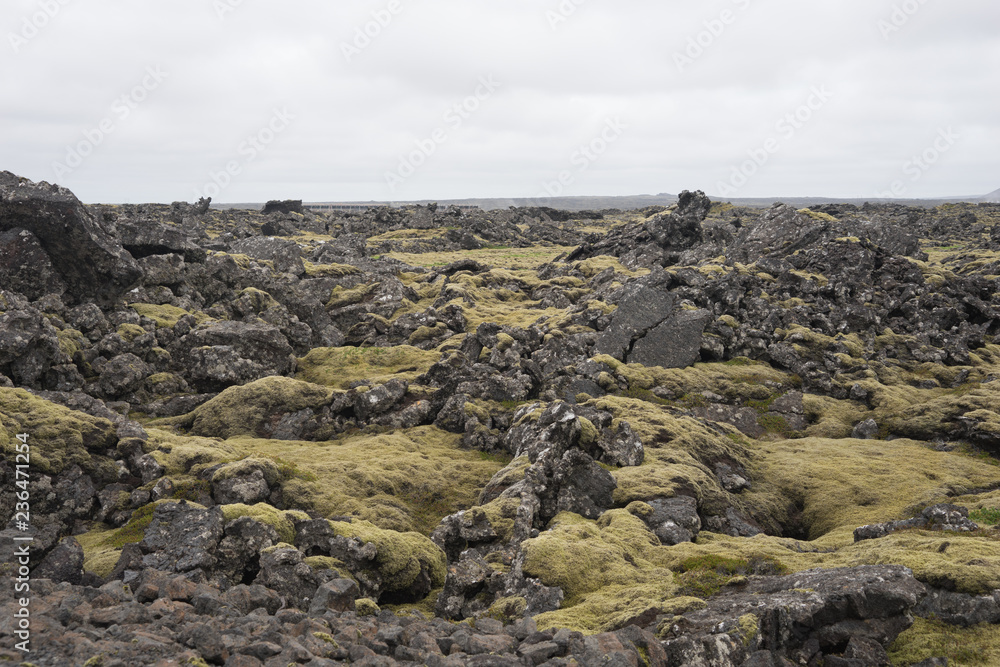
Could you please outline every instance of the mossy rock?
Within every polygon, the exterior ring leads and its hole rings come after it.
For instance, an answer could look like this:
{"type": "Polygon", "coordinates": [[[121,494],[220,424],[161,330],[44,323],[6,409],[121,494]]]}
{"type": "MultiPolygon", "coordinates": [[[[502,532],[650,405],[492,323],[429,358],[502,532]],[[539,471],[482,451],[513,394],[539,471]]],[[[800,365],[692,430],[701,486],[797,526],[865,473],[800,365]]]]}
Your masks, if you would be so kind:
{"type": "Polygon", "coordinates": [[[432,350],[426,351],[407,345],[402,345],[394,347],[376,348],[342,347],[338,348],[314,348],[305,356],[297,360],[297,379],[339,389],[349,389],[355,382],[364,381],[374,384],[381,384],[393,378],[411,381],[426,371],[440,359],[440,353],[432,350]]]}
{"type": "Polygon", "coordinates": [[[677,591],[672,571],[666,566],[669,558],[669,548],[662,546],[642,521],[625,510],[610,510],[595,522],[570,513],[561,513],[554,518],[544,533],[522,544],[525,555],[524,571],[527,576],[538,577],[545,585],[562,587],[566,597],[561,610],[536,616],[540,628],[569,627],[588,632],[599,632],[626,624],[629,619],[666,603],[677,591]]]}
{"type": "Polygon", "coordinates": [[[134,303],[129,305],[136,313],[143,317],[147,317],[153,320],[156,324],[157,328],[173,328],[181,318],[187,315],[194,315],[197,324],[201,324],[208,321],[213,321],[213,319],[204,313],[200,312],[193,313],[177,307],[169,305],[160,305],[144,303],[134,303]]]}
{"type": "Polygon", "coordinates": [[[330,402],[334,392],[325,387],[285,377],[275,376],[261,379],[245,385],[229,387],[217,396],[199,407],[179,422],[190,423],[192,435],[227,438],[239,435],[262,436],[261,428],[273,415],[300,411],[308,408],[315,410],[330,402]]]}
{"type": "Polygon", "coordinates": [[[357,615],[361,617],[370,617],[377,616],[381,610],[376,601],[370,598],[360,598],[355,601],[355,610],[357,615]]]}
{"type": "Polygon", "coordinates": [[[427,537],[415,532],[401,532],[382,529],[367,521],[340,522],[330,521],[330,525],[336,535],[357,539],[363,543],[374,543],[377,554],[371,567],[377,572],[382,585],[383,594],[401,593],[411,588],[424,571],[430,577],[432,589],[443,586],[446,576],[446,558],[444,552],[427,537]]]}
{"type": "Polygon", "coordinates": [[[114,425],[108,420],[91,416],[41,399],[22,389],[0,388],[0,450],[9,462],[25,462],[17,459],[17,447],[20,443],[14,435],[26,432],[30,451],[30,467],[35,472],[57,475],[73,465],[102,480],[117,480],[117,473],[113,462],[107,455],[112,454],[118,439],[114,425]]]}
{"type": "Polygon", "coordinates": [[[304,512],[293,510],[279,510],[265,503],[258,503],[254,505],[237,504],[225,505],[221,507],[224,518],[227,523],[241,517],[250,517],[275,529],[282,541],[288,543],[294,542],[295,536],[295,521],[309,521],[309,515],[304,512]]]}
{"type": "Polygon", "coordinates": [[[119,325],[116,331],[117,335],[123,340],[128,343],[132,342],[137,338],[147,333],[143,328],[134,324],[124,323],[119,325]]]}
{"type": "MultiPolygon", "coordinates": [[[[106,578],[112,571],[120,558],[121,550],[125,545],[141,542],[144,537],[146,529],[152,521],[154,511],[158,505],[165,503],[176,503],[180,501],[169,499],[163,499],[143,506],[135,510],[126,524],[116,529],[95,529],[83,534],[76,536],[84,552],[84,570],[106,578]]],[[[195,503],[188,503],[192,508],[204,509],[204,507],[195,503]]]]}

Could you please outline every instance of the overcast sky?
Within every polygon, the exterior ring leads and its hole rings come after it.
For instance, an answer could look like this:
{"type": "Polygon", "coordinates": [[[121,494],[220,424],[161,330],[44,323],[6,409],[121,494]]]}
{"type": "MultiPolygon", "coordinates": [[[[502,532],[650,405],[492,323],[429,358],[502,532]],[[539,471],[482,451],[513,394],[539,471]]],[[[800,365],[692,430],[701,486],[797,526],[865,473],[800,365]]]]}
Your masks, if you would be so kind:
{"type": "Polygon", "coordinates": [[[0,169],[67,186],[86,202],[192,201],[204,193],[223,203],[295,198],[316,201],[651,194],[699,188],[713,195],[874,197],[894,190],[903,198],[984,194],[1000,187],[997,158],[1000,141],[1000,13],[995,0],[717,0],[681,2],[669,0],[286,0],[5,0],[0,49],[0,169]]]}

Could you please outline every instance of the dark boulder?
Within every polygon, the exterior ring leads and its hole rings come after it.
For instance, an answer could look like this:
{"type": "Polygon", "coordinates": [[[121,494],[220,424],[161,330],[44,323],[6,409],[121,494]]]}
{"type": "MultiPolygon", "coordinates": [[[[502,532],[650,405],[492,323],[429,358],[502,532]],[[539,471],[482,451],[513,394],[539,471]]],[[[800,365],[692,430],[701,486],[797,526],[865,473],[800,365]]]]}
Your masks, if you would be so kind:
{"type": "Polygon", "coordinates": [[[287,340],[275,326],[225,321],[215,323],[192,331],[180,339],[178,344],[192,383],[203,391],[217,390],[233,384],[242,385],[264,377],[289,374],[294,368],[293,351],[287,340]]]}
{"type": "Polygon", "coordinates": [[[16,229],[26,230],[35,236],[51,260],[51,264],[60,275],[66,286],[66,294],[76,301],[92,299],[108,301],[122,294],[141,278],[141,271],[136,261],[69,190],[43,182],[36,183],[7,172],[0,172],[0,233],[16,229]]]}

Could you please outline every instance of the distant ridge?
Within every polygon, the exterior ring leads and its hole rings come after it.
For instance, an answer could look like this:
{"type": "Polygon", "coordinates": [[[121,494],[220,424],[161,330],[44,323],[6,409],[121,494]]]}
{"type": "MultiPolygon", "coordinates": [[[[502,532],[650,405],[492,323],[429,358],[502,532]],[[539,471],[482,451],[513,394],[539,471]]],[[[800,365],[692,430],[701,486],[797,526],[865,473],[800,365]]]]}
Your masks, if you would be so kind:
{"type": "MultiPolygon", "coordinates": [[[[483,198],[406,200],[390,201],[345,201],[305,202],[305,206],[364,207],[424,205],[435,203],[443,209],[451,205],[462,206],[476,206],[484,210],[505,209],[512,207],[537,207],[541,206],[570,211],[613,209],[631,210],[655,205],[670,206],[677,202],[677,195],[661,193],[654,195],[603,196],[571,196],[536,198],[483,198]]],[[[726,197],[709,194],[710,199],[717,202],[728,202],[738,206],[766,208],[778,201],[798,208],[824,204],[843,203],[862,205],[867,202],[876,203],[892,203],[920,207],[931,208],[947,203],[1000,203],[1000,189],[985,196],[945,197],[933,199],[901,199],[810,197],[726,197]]],[[[218,209],[262,209],[263,203],[213,203],[212,207],[218,209]]]]}
{"type": "Polygon", "coordinates": [[[980,201],[984,203],[1000,203],[1000,189],[993,192],[982,197],[980,201]]]}

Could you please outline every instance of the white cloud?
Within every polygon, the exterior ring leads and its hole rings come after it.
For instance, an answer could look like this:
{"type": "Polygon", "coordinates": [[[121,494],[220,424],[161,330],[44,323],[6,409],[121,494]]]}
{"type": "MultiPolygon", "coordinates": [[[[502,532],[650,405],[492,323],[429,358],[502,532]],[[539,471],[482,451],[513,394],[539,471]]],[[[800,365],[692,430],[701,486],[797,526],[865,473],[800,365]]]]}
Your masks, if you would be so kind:
{"type": "Polygon", "coordinates": [[[928,1],[886,38],[880,26],[904,0],[846,0],[837,4],[766,0],[715,0],[698,4],[626,0],[613,4],[588,0],[552,28],[547,11],[559,11],[559,0],[394,0],[343,3],[299,0],[278,5],[245,0],[220,19],[210,1],[181,0],[169,3],[61,0],[58,12],[15,52],[9,41],[40,8],[42,0],[13,0],[1,23],[0,144],[5,168],[37,180],[54,180],[53,164],[111,113],[112,102],[141,82],[146,67],[160,65],[171,75],[62,182],[87,201],[168,201],[187,198],[238,151],[241,142],[264,126],[275,108],[288,108],[297,118],[219,195],[218,201],[259,201],[276,197],[323,199],[449,198],[471,196],[535,196],[541,183],[566,168],[580,144],[590,141],[608,118],[621,116],[630,128],[566,188],[574,194],[628,194],[702,188],[709,191],[774,132],[777,119],[801,106],[813,86],[825,85],[836,94],[739,190],[744,196],[874,196],[941,127],[953,126],[963,138],[909,190],[912,197],[984,193],[997,187],[990,148],[999,141],[997,97],[987,74],[1000,66],[1000,45],[991,31],[996,6],[984,0],[948,4],[928,1]],[[446,111],[474,92],[481,75],[503,82],[393,195],[383,178],[414,145],[442,125],[446,111]],[[694,62],[679,72],[674,59],[693,39],[705,45],[694,62]],[[368,27],[370,42],[348,60],[342,48],[368,27]]]}

